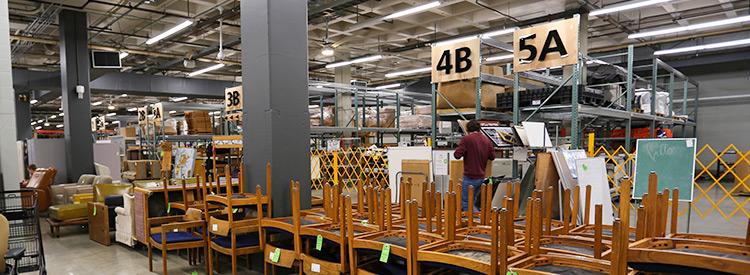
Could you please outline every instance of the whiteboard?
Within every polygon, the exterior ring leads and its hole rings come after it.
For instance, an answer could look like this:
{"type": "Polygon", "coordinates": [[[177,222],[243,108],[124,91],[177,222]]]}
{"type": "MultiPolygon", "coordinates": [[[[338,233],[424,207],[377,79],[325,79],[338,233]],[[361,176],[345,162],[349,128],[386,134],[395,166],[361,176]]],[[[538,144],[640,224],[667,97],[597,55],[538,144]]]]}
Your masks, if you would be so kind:
{"type": "Polygon", "coordinates": [[[580,213],[584,213],[585,209],[585,204],[586,186],[591,186],[591,203],[589,213],[592,222],[594,221],[595,213],[595,204],[602,204],[602,223],[606,225],[612,225],[614,219],[610,191],[609,185],[606,172],[605,159],[602,157],[576,159],[576,168],[578,172],[578,183],[580,187],[580,213]]]}

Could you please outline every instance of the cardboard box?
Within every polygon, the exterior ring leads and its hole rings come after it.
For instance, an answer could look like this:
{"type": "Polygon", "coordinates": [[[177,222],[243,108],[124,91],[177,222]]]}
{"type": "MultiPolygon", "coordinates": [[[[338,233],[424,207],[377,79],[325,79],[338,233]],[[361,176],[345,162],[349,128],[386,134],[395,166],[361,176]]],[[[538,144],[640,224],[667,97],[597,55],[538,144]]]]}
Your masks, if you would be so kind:
{"type": "Polygon", "coordinates": [[[135,137],[137,136],[136,129],[134,126],[130,126],[126,127],[123,127],[119,128],[120,134],[121,136],[126,137],[135,137]]]}
{"type": "Polygon", "coordinates": [[[148,164],[146,160],[129,160],[131,161],[126,161],[127,167],[127,171],[132,172],[134,173],[132,177],[137,180],[148,179],[148,164]]]}
{"type": "Polygon", "coordinates": [[[412,197],[407,199],[416,199],[419,205],[422,206],[422,191],[423,185],[429,183],[430,175],[430,168],[428,160],[402,160],[402,176],[404,181],[409,181],[410,179],[412,183],[412,187],[410,191],[412,197]]]}
{"type": "MultiPolygon", "coordinates": [[[[437,89],[455,108],[474,108],[476,103],[476,79],[468,79],[470,80],[453,81],[449,82],[439,83],[437,89]]],[[[482,83],[481,88],[481,94],[480,103],[483,108],[496,108],[497,104],[497,94],[505,92],[505,87],[488,83],[482,83]]],[[[499,76],[502,72],[501,68],[494,66],[482,66],[482,73],[485,73],[499,76]]],[[[449,109],[451,107],[442,96],[437,96],[437,109],[449,109]]]]}
{"type": "Polygon", "coordinates": [[[157,160],[150,160],[149,163],[148,168],[149,166],[149,174],[152,179],[156,179],[161,178],[161,162],[157,160]]]}

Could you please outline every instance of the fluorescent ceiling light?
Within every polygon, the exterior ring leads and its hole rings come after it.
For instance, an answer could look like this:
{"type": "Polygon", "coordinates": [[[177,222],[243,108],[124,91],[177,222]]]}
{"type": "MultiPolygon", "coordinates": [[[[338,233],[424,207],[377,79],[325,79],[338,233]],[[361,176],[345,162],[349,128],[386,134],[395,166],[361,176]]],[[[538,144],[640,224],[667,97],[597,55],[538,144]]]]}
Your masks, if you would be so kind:
{"type": "Polygon", "coordinates": [[[107,108],[109,109],[107,110],[114,110],[117,108],[113,105],[109,105],[107,108]]]}
{"type": "Polygon", "coordinates": [[[169,36],[174,34],[183,29],[193,24],[193,22],[189,20],[187,20],[162,33],[156,36],[151,38],[146,41],[146,44],[150,45],[155,43],[169,36]]]}
{"type": "Polygon", "coordinates": [[[177,102],[183,101],[189,98],[186,97],[178,97],[174,98],[171,98],[171,101],[176,102],[177,102]]]}
{"type": "Polygon", "coordinates": [[[98,102],[91,103],[92,106],[97,106],[103,104],[103,103],[102,101],[98,101],[98,102]]]}
{"type": "Polygon", "coordinates": [[[665,55],[678,53],[707,50],[732,47],[750,44],[750,38],[747,39],[737,40],[725,42],[715,43],[688,47],[678,48],[666,50],[662,50],[654,52],[654,55],[665,55]]]}
{"type": "Polygon", "coordinates": [[[321,53],[322,55],[327,56],[333,56],[335,53],[334,49],[329,45],[325,45],[322,50],[321,53]]]}
{"type": "Polygon", "coordinates": [[[46,122],[42,125],[44,125],[46,127],[50,126],[50,123],[46,122]]]}
{"type": "Polygon", "coordinates": [[[32,101],[31,99],[29,103],[31,104],[35,104],[39,101],[35,99],[32,99],[32,101]]]}
{"type": "Polygon", "coordinates": [[[62,116],[66,115],[65,114],[61,112],[61,113],[58,114],[58,116],[62,117],[62,116]]]}
{"type": "Polygon", "coordinates": [[[114,113],[107,113],[106,116],[109,117],[114,116],[117,114],[113,112],[114,113]]]}
{"type": "Polygon", "coordinates": [[[57,118],[57,115],[53,115],[48,118],[53,119],[57,118]]]}
{"type": "Polygon", "coordinates": [[[119,57],[121,59],[125,58],[125,57],[129,56],[129,53],[127,52],[120,52],[119,57]]]}
{"type": "Polygon", "coordinates": [[[369,56],[355,59],[351,60],[332,63],[326,65],[325,67],[329,69],[348,65],[353,64],[366,62],[375,61],[382,59],[384,57],[381,55],[375,55],[373,56],[369,56]]]}
{"type": "Polygon", "coordinates": [[[33,126],[37,124],[35,121],[33,122],[31,122],[31,126],[33,126]]]}
{"type": "Polygon", "coordinates": [[[452,39],[447,40],[438,42],[433,44],[433,46],[437,46],[450,44],[468,41],[474,39],[478,38],[478,36],[476,35],[471,35],[473,36],[469,36],[452,39]]]}
{"type": "Polygon", "coordinates": [[[56,128],[62,128],[65,126],[62,124],[58,124],[57,123],[56,128]]]}
{"type": "Polygon", "coordinates": [[[397,72],[389,73],[384,76],[387,78],[392,78],[400,76],[411,75],[421,73],[429,72],[431,71],[431,67],[423,67],[425,68],[420,68],[416,69],[401,71],[397,72]]]}
{"type": "Polygon", "coordinates": [[[126,97],[129,95],[125,93],[124,93],[119,96],[121,97],[126,97]]]}
{"type": "Polygon", "coordinates": [[[37,123],[41,123],[45,121],[42,119],[36,121],[37,123]]]}
{"type": "Polygon", "coordinates": [[[489,38],[493,37],[512,33],[518,29],[517,27],[512,27],[514,28],[510,28],[501,30],[491,31],[480,35],[480,38],[489,38]]]}
{"type": "Polygon", "coordinates": [[[43,127],[40,126],[38,126],[33,129],[38,130],[39,130],[43,127]]]}
{"type": "Polygon", "coordinates": [[[323,86],[321,85],[316,85],[315,87],[319,89],[323,88],[323,86]]]}
{"type": "Polygon", "coordinates": [[[599,9],[594,10],[589,13],[589,17],[612,13],[629,10],[647,6],[654,5],[671,1],[672,0],[647,0],[645,1],[633,1],[620,5],[615,5],[606,7],[599,9]]]}
{"type": "Polygon", "coordinates": [[[170,114],[175,114],[178,112],[174,110],[167,112],[170,114]]]}
{"type": "Polygon", "coordinates": [[[401,86],[401,84],[399,83],[396,83],[392,84],[384,85],[376,87],[374,88],[376,89],[388,89],[397,88],[401,86]]]}
{"type": "Polygon", "coordinates": [[[505,60],[509,60],[513,59],[514,55],[512,54],[507,54],[505,55],[501,55],[489,57],[484,60],[488,62],[489,62],[505,60]]]}
{"type": "Polygon", "coordinates": [[[411,8],[396,12],[384,17],[383,19],[386,20],[392,19],[400,17],[417,13],[442,5],[440,1],[433,1],[428,3],[417,6],[411,8]]]}
{"type": "Polygon", "coordinates": [[[198,75],[211,71],[219,69],[225,66],[225,64],[221,63],[205,68],[189,73],[188,76],[190,77],[198,75]]]}
{"type": "Polygon", "coordinates": [[[128,108],[127,111],[132,112],[134,112],[138,110],[138,108],[136,107],[131,107],[133,108],[128,108]]]}
{"type": "Polygon", "coordinates": [[[667,34],[687,31],[715,27],[746,22],[750,21],[750,15],[744,16],[709,22],[684,26],[665,29],[644,32],[631,34],[627,37],[630,39],[640,38],[645,37],[662,35],[667,34]]]}

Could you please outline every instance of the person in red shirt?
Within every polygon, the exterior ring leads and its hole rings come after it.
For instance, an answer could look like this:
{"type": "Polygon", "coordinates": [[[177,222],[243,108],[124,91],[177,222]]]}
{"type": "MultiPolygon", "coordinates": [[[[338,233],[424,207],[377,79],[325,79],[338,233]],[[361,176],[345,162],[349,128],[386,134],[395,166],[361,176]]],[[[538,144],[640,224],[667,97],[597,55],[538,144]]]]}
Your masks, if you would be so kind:
{"type": "MultiPolygon", "coordinates": [[[[462,138],[457,149],[454,151],[454,157],[458,159],[464,158],[464,167],[462,183],[462,191],[461,202],[463,211],[467,211],[468,207],[468,190],[469,186],[473,186],[475,197],[479,194],[480,187],[486,177],[485,173],[485,169],[487,162],[495,159],[494,149],[491,140],[482,133],[479,123],[475,120],[470,120],[466,126],[468,134],[462,138]]],[[[480,211],[476,207],[472,207],[475,212],[480,211]]]]}

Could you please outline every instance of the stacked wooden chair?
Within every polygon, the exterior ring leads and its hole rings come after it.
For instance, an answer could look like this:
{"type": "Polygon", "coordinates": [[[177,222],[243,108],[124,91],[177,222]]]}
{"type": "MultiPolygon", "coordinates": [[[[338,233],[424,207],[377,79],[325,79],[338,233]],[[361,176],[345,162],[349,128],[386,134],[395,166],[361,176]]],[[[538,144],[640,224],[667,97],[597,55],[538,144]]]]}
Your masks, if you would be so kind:
{"type": "Polygon", "coordinates": [[[657,191],[657,175],[652,172],[649,176],[649,182],[648,193],[643,196],[643,205],[637,211],[637,240],[629,246],[626,260],[628,265],[638,271],[646,273],[661,273],[665,272],[685,274],[706,274],[711,273],[734,274],[747,274],[750,269],[750,221],[748,225],[748,233],[745,239],[702,234],[677,233],[677,223],[679,191],[674,189],[671,193],[672,199],[670,204],[670,192],[667,188],[661,192],[657,191]],[[671,207],[670,234],[666,231],[670,205],[671,207]]]}

